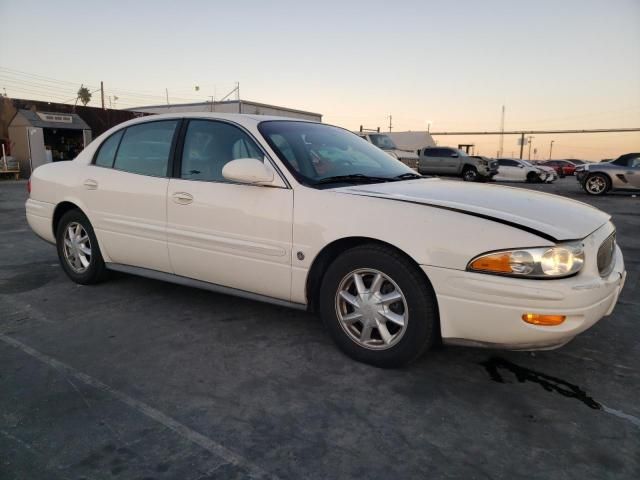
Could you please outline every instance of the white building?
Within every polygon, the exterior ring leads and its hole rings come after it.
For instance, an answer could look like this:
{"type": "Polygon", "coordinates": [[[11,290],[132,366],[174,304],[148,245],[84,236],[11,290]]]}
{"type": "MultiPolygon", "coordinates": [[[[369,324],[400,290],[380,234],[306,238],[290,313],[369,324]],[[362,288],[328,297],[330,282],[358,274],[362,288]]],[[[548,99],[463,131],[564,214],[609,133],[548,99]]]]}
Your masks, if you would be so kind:
{"type": "Polygon", "coordinates": [[[420,149],[427,147],[432,147],[436,145],[430,134],[424,131],[421,132],[417,131],[406,131],[402,132],[384,132],[384,134],[389,136],[400,150],[416,152],[420,149]]]}
{"type": "Polygon", "coordinates": [[[320,122],[322,121],[322,114],[289,108],[271,105],[244,100],[230,100],[219,102],[206,102],[164,105],[145,106],[126,109],[132,111],[156,114],[167,113],[204,112],[239,113],[248,114],[269,115],[303,119],[320,122]]]}

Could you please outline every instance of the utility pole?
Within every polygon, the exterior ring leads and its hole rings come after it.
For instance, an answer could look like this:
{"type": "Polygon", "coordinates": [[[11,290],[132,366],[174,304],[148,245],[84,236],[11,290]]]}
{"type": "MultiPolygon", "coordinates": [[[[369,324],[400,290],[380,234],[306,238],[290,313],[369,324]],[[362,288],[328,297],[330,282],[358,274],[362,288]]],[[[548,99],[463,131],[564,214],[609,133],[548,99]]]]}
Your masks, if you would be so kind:
{"type": "Polygon", "coordinates": [[[551,140],[550,144],[549,159],[550,161],[552,158],[552,150],[554,142],[554,140],[551,140]]]}
{"type": "Polygon", "coordinates": [[[500,155],[498,156],[502,157],[503,152],[504,138],[504,133],[505,113],[505,105],[503,105],[502,108],[501,122],[501,126],[500,130],[501,132],[500,136],[499,151],[500,155]]]}
{"type": "Polygon", "coordinates": [[[211,106],[210,111],[213,112],[214,110],[214,106],[213,108],[214,102],[214,96],[209,97],[211,98],[211,106]]]}
{"type": "Polygon", "coordinates": [[[100,84],[101,95],[101,99],[102,109],[105,110],[105,105],[104,90],[103,81],[101,81],[100,84]]]}
{"type": "Polygon", "coordinates": [[[169,103],[168,88],[165,88],[166,98],[166,102],[168,107],[170,105],[169,103]]]}
{"type": "Polygon", "coordinates": [[[525,142],[525,135],[524,133],[525,132],[521,133],[520,144],[520,157],[519,157],[522,161],[523,155],[523,150],[525,142]]]}
{"type": "Polygon", "coordinates": [[[532,139],[536,137],[532,136],[529,136],[528,139],[528,146],[529,144],[528,151],[528,159],[530,162],[531,158],[531,153],[532,139]]]}
{"type": "Polygon", "coordinates": [[[393,131],[392,130],[392,116],[391,114],[388,116],[389,120],[389,132],[393,131]]]}
{"type": "Polygon", "coordinates": [[[239,112],[237,113],[242,113],[242,106],[240,96],[240,86],[239,82],[236,82],[236,92],[238,104],[239,112]]]}

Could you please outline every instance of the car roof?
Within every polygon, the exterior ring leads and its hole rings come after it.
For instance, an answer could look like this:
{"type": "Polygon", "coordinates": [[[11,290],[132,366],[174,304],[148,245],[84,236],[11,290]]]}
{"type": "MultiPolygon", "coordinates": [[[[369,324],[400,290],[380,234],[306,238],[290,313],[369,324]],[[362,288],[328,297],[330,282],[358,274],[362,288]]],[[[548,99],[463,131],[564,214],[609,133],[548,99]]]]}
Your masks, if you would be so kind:
{"type": "Polygon", "coordinates": [[[313,123],[322,123],[303,119],[279,116],[275,116],[248,114],[211,112],[180,112],[176,113],[170,113],[149,115],[137,118],[126,123],[132,125],[132,124],[143,123],[151,121],[188,118],[193,119],[215,119],[231,121],[244,126],[254,126],[265,121],[293,121],[313,123]]]}

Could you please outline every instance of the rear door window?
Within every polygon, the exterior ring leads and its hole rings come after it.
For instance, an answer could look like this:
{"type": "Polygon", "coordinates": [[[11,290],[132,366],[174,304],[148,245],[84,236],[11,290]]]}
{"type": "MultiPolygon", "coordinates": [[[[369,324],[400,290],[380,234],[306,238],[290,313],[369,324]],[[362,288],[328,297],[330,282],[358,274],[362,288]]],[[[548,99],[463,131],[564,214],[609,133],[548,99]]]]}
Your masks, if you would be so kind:
{"type": "Polygon", "coordinates": [[[111,168],[113,165],[116,152],[121,138],[123,134],[124,130],[120,130],[112,135],[106,140],[102,144],[99,149],[98,153],[95,160],[95,165],[111,168]]]}
{"type": "Polygon", "coordinates": [[[144,175],[160,177],[166,176],[170,151],[178,120],[158,121],[135,125],[127,128],[122,139],[115,158],[114,168],[120,170],[144,175]]]}

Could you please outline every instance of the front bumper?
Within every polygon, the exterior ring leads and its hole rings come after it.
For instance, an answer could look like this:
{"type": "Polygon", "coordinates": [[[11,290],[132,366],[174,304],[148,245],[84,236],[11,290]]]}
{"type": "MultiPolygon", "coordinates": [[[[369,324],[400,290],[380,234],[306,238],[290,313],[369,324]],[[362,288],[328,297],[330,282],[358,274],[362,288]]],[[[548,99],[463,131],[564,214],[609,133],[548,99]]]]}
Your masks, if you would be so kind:
{"type": "Polygon", "coordinates": [[[577,170],[576,173],[576,178],[579,183],[582,184],[587,175],[587,171],[583,170],[577,170]]]}
{"type": "Polygon", "coordinates": [[[498,167],[493,167],[479,165],[477,168],[478,174],[484,177],[492,178],[494,176],[498,173],[498,167]]]}
{"type": "MultiPolygon", "coordinates": [[[[435,290],[439,308],[442,339],[445,343],[527,350],[550,349],[563,345],[613,311],[626,278],[623,257],[620,249],[616,247],[614,268],[607,277],[603,278],[596,272],[583,272],[571,278],[552,280],[530,280],[496,276],[422,265],[435,290]],[[539,326],[524,322],[521,318],[524,313],[554,314],[565,315],[567,320],[556,326],[539,326]]],[[[606,236],[599,232],[595,241],[599,245],[606,236]]]]}

